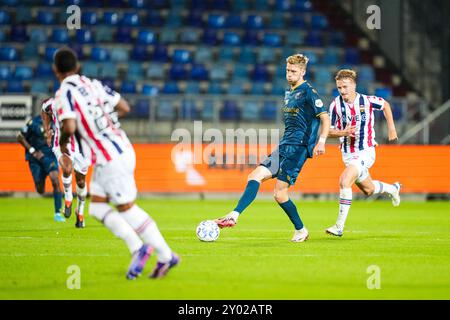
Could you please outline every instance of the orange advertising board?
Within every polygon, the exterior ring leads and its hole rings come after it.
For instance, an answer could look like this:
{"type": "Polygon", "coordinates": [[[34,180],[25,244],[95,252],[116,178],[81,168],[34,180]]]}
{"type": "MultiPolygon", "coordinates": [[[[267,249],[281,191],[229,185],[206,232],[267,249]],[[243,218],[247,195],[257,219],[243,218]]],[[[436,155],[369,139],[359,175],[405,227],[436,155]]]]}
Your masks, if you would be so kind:
{"type": "MultiPolygon", "coordinates": [[[[245,186],[248,174],[256,165],[220,165],[210,166],[206,163],[193,164],[189,152],[174,158],[178,160],[172,161],[173,144],[135,144],[137,163],[135,175],[139,192],[169,193],[174,192],[180,193],[201,192],[241,192],[245,186]]],[[[450,146],[407,146],[381,146],[376,149],[377,159],[370,171],[373,178],[390,183],[400,181],[403,185],[402,192],[411,193],[450,193],[450,146]]],[[[292,191],[306,193],[339,193],[338,178],[344,167],[337,145],[328,145],[326,155],[308,160],[303,168],[292,191]]],[[[3,143],[0,146],[0,192],[29,191],[34,191],[33,181],[27,163],[24,159],[24,149],[19,144],[3,143]]],[[[273,180],[263,184],[260,190],[264,192],[272,192],[274,185],[273,180]]],[[[51,191],[51,185],[47,180],[46,190],[51,191]]]]}

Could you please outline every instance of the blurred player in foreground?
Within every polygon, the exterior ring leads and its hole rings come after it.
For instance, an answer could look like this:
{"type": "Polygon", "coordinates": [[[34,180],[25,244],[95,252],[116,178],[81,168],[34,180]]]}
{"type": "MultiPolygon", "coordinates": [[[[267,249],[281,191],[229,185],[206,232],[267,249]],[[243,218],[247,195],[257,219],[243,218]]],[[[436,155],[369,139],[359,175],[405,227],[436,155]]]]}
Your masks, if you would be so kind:
{"type": "Polygon", "coordinates": [[[383,111],[387,124],[389,141],[397,141],[397,135],[390,104],[382,98],[374,96],[368,96],[356,92],[356,85],[357,75],[354,70],[344,69],[338,72],[335,78],[337,88],[340,94],[330,105],[331,128],[328,137],[338,137],[341,143],[340,147],[343,161],[346,167],[339,178],[340,192],[339,214],[335,225],[325,230],[327,233],[336,236],[342,236],[346,219],[352,202],[352,185],[356,183],[357,187],[366,195],[385,193],[391,197],[394,206],[398,206],[400,202],[400,183],[390,184],[372,179],[369,172],[375,161],[375,146],[376,146],[374,126],[374,110],[383,111]]]}
{"type": "Polygon", "coordinates": [[[47,176],[49,176],[53,187],[54,209],[54,220],[58,222],[65,222],[65,219],[60,212],[62,204],[62,195],[59,182],[59,172],[57,160],[51,149],[47,144],[41,116],[37,115],[26,124],[17,135],[17,140],[26,149],[25,158],[28,163],[32,175],[36,190],[39,194],[43,194],[45,191],[45,181],[47,176]]]}
{"type": "Polygon", "coordinates": [[[222,228],[235,226],[240,215],[255,199],[261,183],[273,178],[277,178],[274,193],[275,200],[288,216],[294,226],[295,230],[291,242],[302,242],[309,238],[308,231],[301,220],[295,205],[289,197],[288,190],[295,182],[306,160],[314,155],[320,155],[325,153],[325,144],[330,124],[330,120],[326,109],[316,90],[304,79],[308,58],[300,54],[286,58],[286,78],[291,88],[285,92],[283,112],[285,127],[284,135],[277,150],[270,154],[268,158],[249,174],[246,188],[235,209],[224,217],[214,220],[222,228]],[[316,139],[320,123],[321,124],[320,139],[316,139]]]}
{"type": "Polygon", "coordinates": [[[158,259],[157,264],[149,276],[153,278],[160,278],[166,275],[168,271],[179,263],[179,258],[170,248],[161,234],[154,220],[135,203],[137,190],[134,178],[135,162],[135,155],[134,150],[125,133],[115,125],[109,115],[110,110],[105,110],[105,105],[122,110],[129,110],[128,103],[117,93],[97,80],[88,78],[77,74],[79,66],[77,58],[74,52],[66,47],[55,52],[53,67],[54,72],[61,85],[55,96],[55,105],[61,126],[60,148],[63,153],[67,153],[67,144],[70,137],[76,130],[93,151],[95,159],[94,169],[90,186],[91,199],[88,212],[103,224],[114,234],[125,242],[132,256],[131,264],[126,275],[127,279],[134,279],[142,274],[144,266],[154,249],[158,259]],[[117,210],[109,206],[110,201],[117,210]]]}

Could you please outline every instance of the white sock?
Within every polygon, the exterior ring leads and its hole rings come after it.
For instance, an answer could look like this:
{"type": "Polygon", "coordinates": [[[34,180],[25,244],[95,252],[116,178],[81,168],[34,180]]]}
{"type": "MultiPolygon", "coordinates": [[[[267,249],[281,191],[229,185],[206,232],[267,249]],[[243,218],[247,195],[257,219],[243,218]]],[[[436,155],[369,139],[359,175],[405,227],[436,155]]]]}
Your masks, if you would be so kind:
{"type": "Polygon", "coordinates": [[[375,187],[374,194],[385,193],[392,194],[397,191],[397,188],[393,185],[379,181],[375,180],[374,179],[373,183],[375,187]]]}
{"type": "Polygon", "coordinates": [[[62,180],[64,191],[64,199],[67,201],[71,201],[73,200],[72,189],[72,174],[70,174],[69,177],[65,178],[67,177],[62,176],[62,180]]]}
{"type": "Polygon", "coordinates": [[[230,214],[231,217],[237,222],[238,219],[240,214],[238,213],[240,212],[234,211],[233,210],[230,214]]]}
{"type": "Polygon", "coordinates": [[[91,202],[89,206],[89,214],[94,217],[105,225],[114,235],[123,240],[126,244],[131,254],[132,254],[141,248],[143,244],[139,237],[133,229],[118,212],[111,208],[108,204],[104,203],[93,203],[91,202]]]}
{"type": "Polygon", "coordinates": [[[165,263],[170,261],[172,257],[172,252],[170,248],[161,234],[155,222],[150,217],[147,213],[138,206],[134,205],[133,207],[126,211],[120,213],[122,216],[128,223],[139,235],[144,242],[154,248],[158,257],[158,261],[165,263]]]}
{"type": "Polygon", "coordinates": [[[352,189],[350,188],[343,188],[341,189],[340,190],[340,197],[339,212],[336,224],[339,229],[343,230],[344,228],[345,222],[351,205],[352,199],[352,189]]]}
{"type": "Polygon", "coordinates": [[[85,201],[87,193],[87,189],[86,184],[84,188],[81,188],[77,185],[76,189],[78,198],[78,202],[77,204],[78,210],[78,214],[81,216],[85,215],[84,214],[84,209],[85,201]]]}

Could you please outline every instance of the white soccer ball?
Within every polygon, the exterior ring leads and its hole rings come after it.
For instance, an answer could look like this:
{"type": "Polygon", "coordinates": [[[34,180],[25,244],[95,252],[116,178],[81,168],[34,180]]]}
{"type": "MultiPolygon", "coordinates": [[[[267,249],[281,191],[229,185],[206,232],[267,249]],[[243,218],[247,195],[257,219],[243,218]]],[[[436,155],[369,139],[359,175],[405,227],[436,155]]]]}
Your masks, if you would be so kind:
{"type": "Polygon", "coordinates": [[[203,221],[197,226],[196,231],[197,236],[199,240],[203,241],[208,242],[216,241],[218,238],[220,234],[220,229],[218,225],[214,221],[210,220],[206,220],[204,221],[203,221]]]}

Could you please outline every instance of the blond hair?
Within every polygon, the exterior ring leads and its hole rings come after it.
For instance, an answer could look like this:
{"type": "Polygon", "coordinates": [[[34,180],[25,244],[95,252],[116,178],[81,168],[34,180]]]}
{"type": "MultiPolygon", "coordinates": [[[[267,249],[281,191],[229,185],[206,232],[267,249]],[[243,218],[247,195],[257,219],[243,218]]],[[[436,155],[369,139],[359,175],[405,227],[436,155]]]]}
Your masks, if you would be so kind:
{"type": "Polygon", "coordinates": [[[348,69],[343,69],[338,71],[335,77],[335,80],[352,79],[356,84],[357,74],[354,70],[348,69]]]}
{"type": "Polygon", "coordinates": [[[299,65],[303,68],[306,69],[307,64],[309,60],[305,55],[301,54],[297,54],[290,56],[286,59],[286,63],[297,65],[299,65]]]}

